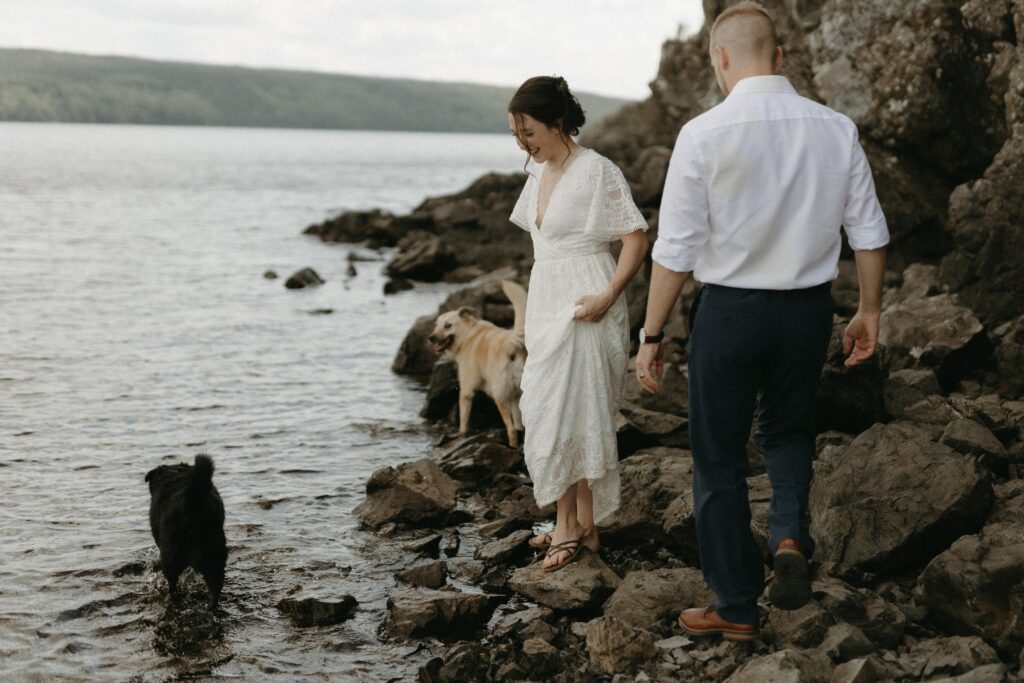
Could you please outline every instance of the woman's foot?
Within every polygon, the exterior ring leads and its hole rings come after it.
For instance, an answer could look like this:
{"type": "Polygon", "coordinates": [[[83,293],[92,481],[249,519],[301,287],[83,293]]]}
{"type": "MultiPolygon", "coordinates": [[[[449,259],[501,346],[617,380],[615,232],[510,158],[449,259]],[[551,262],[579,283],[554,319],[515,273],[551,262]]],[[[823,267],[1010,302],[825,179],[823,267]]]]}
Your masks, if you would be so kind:
{"type": "MultiPolygon", "coordinates": [[[[598,531],[595,526],[585,530],[582,539],[583,546],[596,553],[600,548],[600,543],[598,531]]],[[[552,535],[549,531],[534,536],[528,540],[528,545],[536,549],[544,549],[549,547],[552,543],[552,535]]]]}
{"type": "Polygon", "coordinates": [[[565,524],[562,529],[558,527],[550,534],[551,543],[543,561],[543,566],[546,571],[552,571],[567,564],[573,559],[580,549],[586,536],[585,530],[577,524],[565,524]]]}

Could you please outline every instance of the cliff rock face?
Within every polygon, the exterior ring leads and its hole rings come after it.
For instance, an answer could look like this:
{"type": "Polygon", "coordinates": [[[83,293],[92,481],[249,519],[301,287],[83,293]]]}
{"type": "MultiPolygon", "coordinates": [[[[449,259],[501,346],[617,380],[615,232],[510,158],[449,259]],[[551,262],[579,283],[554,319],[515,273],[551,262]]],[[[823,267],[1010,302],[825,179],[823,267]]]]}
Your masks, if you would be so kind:
{"type": "MultiPolygon", "coordinates": [[[[941,263],[942,280],[987,324],[1003,322],[1024,312],[1024,205],[1016,195],[1024,180],[1024,45],[1024,0],[920,0],[903,4],[889,0],[763,0],[776,19],[785,53],[783,71],[800,93],[844,113],[859,125],[892,234],[891,259],[897,269],[916,261],[941,263]]],[[[586,134],[585,141],[623,166],[631,181],[649,186],[649,164],[640,163],[649,147],[673,147],[680,126],[722,100],[708,58],[710,21],[731,3],[726,0],[704,0],[706,23],[695,37],[666,42],[649,99],[626,108],[586,134]]]]}

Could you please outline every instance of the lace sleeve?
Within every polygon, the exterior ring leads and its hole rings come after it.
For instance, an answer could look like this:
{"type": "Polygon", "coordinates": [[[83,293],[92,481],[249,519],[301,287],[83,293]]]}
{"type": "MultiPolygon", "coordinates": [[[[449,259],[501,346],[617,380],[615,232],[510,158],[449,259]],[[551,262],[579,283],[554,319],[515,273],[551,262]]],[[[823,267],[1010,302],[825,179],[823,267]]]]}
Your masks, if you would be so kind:
{"type": "Polygon", "coordinates": [[[602,157],[591,169],[591,185],[594,189],[594,195],[588,216],[584,232],[589,236],[599,240],[612,241],[620,238],[626,234],[638,231],[647,231],[649,226],[634,202],[628,185],[620,169],[614,163],[602,157]]]}
{"type": "Polygon", "coordinates": [[[531,193],[535,179],[532,173],[527,179],[523,189],[514,207],[509,219],[514,224],[526,231],[531,231],[529,216],[529,210],[531,193]]]}

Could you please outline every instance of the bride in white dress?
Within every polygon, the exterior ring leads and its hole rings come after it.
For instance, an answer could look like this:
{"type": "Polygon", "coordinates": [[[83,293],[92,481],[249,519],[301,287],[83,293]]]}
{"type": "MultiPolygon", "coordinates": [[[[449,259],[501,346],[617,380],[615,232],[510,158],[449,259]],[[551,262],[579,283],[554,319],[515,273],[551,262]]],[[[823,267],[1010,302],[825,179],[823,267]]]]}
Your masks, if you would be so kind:
{"type": "Polygon", "coordinates": [[[582,545],[598,550],[597,524],[619,507],[619,479],[615,419],[621,397],[629,355],[629,328],[626,302],[622,292],[643,262],[649,242],[643,233],[649,226],[635,205],[623,175],[611,161],[591,149],[581,148],[573,139],[585,121],[583,111],[562,77],[535,77],[523,83],[509,103],[509,126],[520,148],[530,154],[526,169],[529,177],[510,218],[512,222],[532,235],[535,261],[531,275],[525,323],[526,360],[520,404],[525,430],[524,452],[539,507],[558,501],[555,531],[532,538],[533,547],[548,547],[543,569],[554,572],[572,561],[582,545]],[[617,263],[610,253],[610,242],[619,240],[624,243],[617,263]]]}

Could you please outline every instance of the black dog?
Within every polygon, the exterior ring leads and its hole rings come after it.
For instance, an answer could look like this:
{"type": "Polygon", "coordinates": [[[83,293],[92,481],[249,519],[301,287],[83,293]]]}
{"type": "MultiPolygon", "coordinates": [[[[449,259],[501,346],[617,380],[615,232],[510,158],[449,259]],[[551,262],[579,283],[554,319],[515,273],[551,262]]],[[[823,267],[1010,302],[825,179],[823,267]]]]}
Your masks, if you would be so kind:
{"type": "Polygon", "coordinates": [[[225,514],[222,500],[212,481],[214,466],[212,459],[208,455],[200,454],[195,457],[194,464],[163,465],[149,471],[145,477],[151,493],[150,520],[152,532],[160,551],[162,571],[168,582],[169,594],[176,594],[178,577],[189,565],[203,576],[211,596],[210,609],[216,609],[223,583],[227,555],[225,534],[223,529],[225,514]]]}

